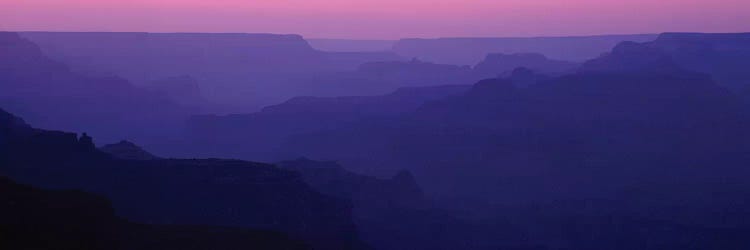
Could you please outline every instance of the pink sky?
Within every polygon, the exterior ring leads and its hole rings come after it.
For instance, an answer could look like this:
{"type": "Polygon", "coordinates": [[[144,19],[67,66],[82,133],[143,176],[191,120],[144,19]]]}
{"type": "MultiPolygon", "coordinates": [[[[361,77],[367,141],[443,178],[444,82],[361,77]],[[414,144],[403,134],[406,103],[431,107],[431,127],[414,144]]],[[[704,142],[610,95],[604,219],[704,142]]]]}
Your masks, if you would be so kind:
{"type": "Polygon", "coordinates": [[[537,36],[648,33],[672,31],[723,32],[750,32],[750,0],[515,0],[0,0],[0,30],[95,31],[199,32],[293,33],[315,38],[393,39],[404,37],[508,36],[537,36]]]}

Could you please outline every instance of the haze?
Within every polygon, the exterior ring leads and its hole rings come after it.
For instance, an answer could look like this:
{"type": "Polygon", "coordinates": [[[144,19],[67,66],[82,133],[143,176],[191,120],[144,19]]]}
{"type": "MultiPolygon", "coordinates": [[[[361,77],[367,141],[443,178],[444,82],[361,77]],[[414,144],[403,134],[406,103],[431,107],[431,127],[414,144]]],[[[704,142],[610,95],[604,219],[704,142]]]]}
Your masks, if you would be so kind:
{"type": "Polygon", "coordinates": [[[666,31],[720,32],[740,32],[750,29],[750,2],[741,0],[665,0],[661,1],[641,0],[626,1],[604,0],[546,0],[532,1],[510,0],[346,0],[327,0],[315,1],[295,0],[251,1],[229,0],[202,1],[194,0],[134,0],[130,1],[106,0],[1,0],[0,5],[0,29],[16,31],[134,31],[157,32],[202,32],[293,33],[315,38],[391,39],[408,37],[511,36],[548,36],[626,33],[656,33],[666,31]]]}

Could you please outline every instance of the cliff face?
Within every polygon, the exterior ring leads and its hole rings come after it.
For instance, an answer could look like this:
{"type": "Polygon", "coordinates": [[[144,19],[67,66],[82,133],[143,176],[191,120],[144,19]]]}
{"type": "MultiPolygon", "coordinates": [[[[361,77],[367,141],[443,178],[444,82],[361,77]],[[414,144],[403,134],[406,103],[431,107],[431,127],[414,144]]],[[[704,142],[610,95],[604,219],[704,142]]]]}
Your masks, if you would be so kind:
{"type": "MultiPolygon", "coordinates": [[[[13,126],[3,123],[0,127],[0,143],[5,146],[0,149],[0,172],[21,182],[49,188],[79,189],[104,195],[111,199],[118,214],[133,221],[150,223],[228,226],[281,231],[304,240],[317,248],[328,249],[358,249],[364,247],[358,242],[356,230],[351,217],[351,207],[345,202],[318,193],[305,184],[296,174],[266,164],[240,161],[211,159],[207,160],[142,160],[138,161],[118,160],[94,148],[91,138],[84,135],[80,139],[73,133],[39,130],[17,123],[13,126]]],[[[3,112],[4,120],[19,120],[3,112]]]]}
{"type": "Polygon", "coordinates": [[[580,62],[596,57],[603,53],[608,51],[618,43],[624,41],[644,42],[653,40],[657,35],[621,35],[577,37],[547,37],[525,38],[448,38],[426,39],[402,39],[394,45],[393,50],[398,54],[405,57],[416,57],[420,59],[438,63],[443,63],[463,65],[473,65],[477,63],[489,53],[539,53],[553,59],[580,62]]]}

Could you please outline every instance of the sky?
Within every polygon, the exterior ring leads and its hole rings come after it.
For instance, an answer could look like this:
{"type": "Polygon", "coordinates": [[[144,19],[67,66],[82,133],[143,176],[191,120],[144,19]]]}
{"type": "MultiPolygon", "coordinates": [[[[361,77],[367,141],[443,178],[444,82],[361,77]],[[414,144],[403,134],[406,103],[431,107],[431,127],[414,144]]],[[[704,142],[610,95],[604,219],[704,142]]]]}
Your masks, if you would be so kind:
{"type": "Polygon", "coordinates": [[[219,32],[300,34],[308,38],[389,39],[420,37],[501,37],[655,33],[671,31],[714,32],[750,32],[750,0],[514,0],[0,0],[0,30],[15,31],[122,31],[161,32],[219,32]]]}

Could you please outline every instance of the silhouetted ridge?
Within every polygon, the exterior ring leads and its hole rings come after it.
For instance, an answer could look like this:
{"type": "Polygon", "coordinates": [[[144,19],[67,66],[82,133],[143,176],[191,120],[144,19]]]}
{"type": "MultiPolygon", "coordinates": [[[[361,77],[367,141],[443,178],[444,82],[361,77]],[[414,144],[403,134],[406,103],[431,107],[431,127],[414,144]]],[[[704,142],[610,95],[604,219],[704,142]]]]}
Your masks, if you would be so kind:
{"type": "Polygon", "coordinates": [[[142,249],[169,250],[193,249],[198,250],[221,249],[311,249],[303,243],[280,233],[256,230],[202,226],[158,225],[135,224],[117,217],[109,201],[102,197],[79,191],[46,191],[18,184],[0,176],[0,242],[0,248],[19,250],[30,249],[89,250],[138,250],[142,249]]]}
{"type": "Polygon", "coordinates": [[[750,74],[745,68],[745,61],[750,60],[750,46],[747,41],[750,40],[750,33],[724,34],[678,33],[666,33],[659,36],[655,41],[646,43],[624,42],[617,45],[612,52],[587,62],[583,66],[581,70],[588,71],[621,71],[642,72],[654,72],[681,71],[685,74],[696,72],[710,75],[713,80],[721,86],[729,89],[738,93],[748,88],[750,81],[750,74]]]}
{"type": "Polygon", "coordinates": [[[475,65],[489,53],[503,53],[507,54],[518,53],[538,53],[554,59],[578,62],[584,61],[597,56],[604,52],[611,50],[617,43],[624,41],[634,41],[643,42],[650,41],[656,38],[657,34],[647,34],[643,35],[612,35],[568,37],[511,37],[507,38],[479,37],[420,39],[401,39],[394,45],[393,50],[398,54],[405,57],[417,57],[421,59],[437,63],[444,63],[462,65],[475,65]]]}
{"type": "Polygon", "coordinates": [[[168,77],[150,82],[147,88],[151,90],[167,96],[173,101],[183,105],[201,106],[205,106],[207,101],[203,95],[197,80],[190,76],[185,75],[181,76],[168,77]]]}
{"type": "Polygon", "coordinates": [[[0,62],[0,72],[4,74],[21,73],[16,71],[23,70],[26,65],[35,65],[41,63],[43,63],[42,67],[39,67],[39,70],[46,71],[45,67],[61,70],[67,69],[62,64],[53,62],[46,59],[38,46],[23,39],[16,33],[10,32],[0,32],[0,54],[2,54],[4,58],[0,62]]]}
{"type": "Polygon", "coordinates": [[[521,67],[530,69],[534,71],[548,73],[562,73],[570,71],[576,68],[577,64],[570,62],[549,59],[545,56],[537,53],[519,53],[513,54],[491,53],[486,56],[485,59],[474,66],[474,70],[489,75],[499,75],[515,69],[521,67]]]}
{"type": "Polygon", "coordinates": [[[187,115],[189,109],[172,102],[168,98],[134,86],[124,79],[112,76],[100,77],[85,76],[72,71],[66,66],[46,57],[33,43],[13,33],[1,32],[0,55],[0,92],[0,105],[7,110],[22,115],[24,119],[36,126],[74,131],[85,131],[107,142],[113,138],[134,138],[138,139],[149,138],[155,133],[163,135],[174,128],[183,117],[187,115]]]}
{"type": "Polygon", "coordinates": [[[9,133],[13,130],[29,130],[32,128],[21,118],[9,113],[2,109],[0,109],[0,127],[5,131],[7,131],[3,133],[9,133]]]}
{"type": "Polygon", "coordinates": [[[610,52],[598,58],[586,61],[582,67],[582,71],[598,71],[621,72],[630,72],[634,73],[649,72],[680,71],[679,67],[673,60],[669,54],[660,49],[651,47],[646,44],[642,44],[633,42],[624,42],[619,44],[610,52]]]}
{"type": "Polygon", "coordinates": [[[3,123],[0,127],[0,172],[21,182],[47,188],[79,189],[104,195],[111,199],[118,214],[130,220],[147,223],[225,226],[280,231],[304,240],[317,249],[359,249],[368,248],[359,241],[351,216],[351,205],[341,200],[320,194],[303,182],[297,174],[266,164],[234,160],[204,159],[183,160],[179,159],[129,161],[119,160],[94,148],[93,140],[87,134],[78,138],[76,134],[35,129],[21,133],[7,129],[11,125],[3,123]]]}
{"type": "Polygon", "coordinates": [[[660,47],[671,51],[688,50],[707,50],[730,51],[746,51],[750,50],[750,33],[666,33],[662,33],[651,43],[656,47],[660,47]]]}
{"type": "Polygon", "coordinates": [[[410,171],[404,170],[389,178],[378,178],[350,172],[335,162],[312,161],[304,158],[280,162],[280,166],[300,173],[305,181],[324,193],[353,201],[355,222],[362,233],[362,238],[377,249],[405,250],[410,249],[438,249],[442,250],[459,249],[515,249],[521,246],[533,245],[525,240],[527,236],[504,222],[489,220],[478,223],[460,218],[457,213],[444,211],[435,207],[425,196],[410,171]]]}
{"type": "Polygon", "coordinates": [[[469,90],[470,85],[439,86],[401,88],[389,94],[380,96],[309,97],[295,97],[281,104],[265,107],[261,112],[221,116],[210,115],[194,116],[188,121],[189,131],[188,139],[193,140],[183,145],[192,146],[189,150],[197,155],[216,156],[247,159],[275,160],[288,158],[276,155],[272,152],[291,136],[321,130],[332,130],[354,123],[378,118],[399,116],[413,111],[426,102],[459,95],[469,90]]]}
{"type": "Polygon", "coordinates": [[[539,73],[524,67],[520,67],[513,70],[508,77],[512,81],[515,86],[520,87],[528,87],[536,84],[545,80],[551,79],[553,77],[543,74],[539,73]]]}
{"type": "Polygon", "coordinates": [[[328,39],[324,38],[320,39],[309,39],[308,37],[307,42],[314,48],[322,51],[339,52],[375,52],[390,51],[396,40],[362,40],[340,39],[328,39]]]}
{"type": "MultiPolygon", "coordinates": [[[[68,65],[77,72],[88,75],[116,75],[124,78],[138,86],[146,86],[152,82],[180,75],[189,75],[195,79],[210,103],[224,104],[220,106],[203,104],[204,108],[214,109],[221,113],[254,110],[264,106],[280,102],[301,93],[308,88],[309,79],[320,74],[353,70],[360,64],[368,62],[402,60],[398,55],[386,52],[326,52],[315,50],[299,35],[222,33],[141,33],[119,32],[21,32],[21,36],[36,43],[49,57],[68,65]]],[[[325,92],[333,92],[337,89],[320,86],[316,89],[325,92]]]]}
{"type": "Polygon", "coordinates": [[[495,78],[493,79],[487,79],[477,82],[473,87],[467,94],[468,95],[474,97],[483,98],[481,97],[490,98],[500,98],[507,97],[513,95],[517,88],[512,81],[508,79],[495,78]]]}
{"type": "Polygon", "coordinates": [[[355,209],[366,210],[389,208],[418,208],[426,205],[422,191],[411,174],[407,171],[402,171],[390,179],[381,179],[349,172],[334,162],[319,162],[302,158],[292,161],[284,161],[279,163],[280,167],[300,173],[304,180],[323,193],[354,201],[355,209]]]}
{"type": "Polygon", "coordinates": [[[623,188],[645,180],[677,180],[690,177],[692,171],[704,171],[723,176],[731,176],[737,163],[727,159],[722,171],[707,168],[715,158],[741,149],[746,136],[740,103],[736,96],[715,84],[708,75],[679,70],[631,70],[630,64],[652,61],[651,49],[635,44],[625,44],[601,59],[602,70],[581,72],[559,77],[543,78],[524,88],[516,87],[512,78],[482,80],[464,95],[426,103],[414,113],[396,120],[372,121],[333,131],[321,131],[293,137],[283,148],[290,155],[302,155],[324,159],[338,159],[343,165],[359,171],[375,168],[409,169],[420,179],[420,183],[428,192],[444,194],[449,193],[515,202],[527,199],[560,198],[575,195],[605,195],[604,185],[614,189],[623,188]],[[693,160],[691,166],[704,166],[699,170],[676,171],[688,158],[693,160]],[[567,185],[566,192],[557,192],[547,189],[556,185],[567,185]],[[607,171],[587,172],[588,168],[599,168],[607,171]],[[524,190],[521,195],[506,190],[524,190]],[[593,178],[586,182],[577,182],[581,178],[593,178]],[[624,54],[635,50],[634,56],[624,54]]]}
{"type": "Polygon", "coordinates": [[[421,61],[415,58],[410,61],[404,62],[397,61],[383,62],[372,62],[363,64],[358,67],[358,71],[374,74],[379,76],[386,77],[391,74],[395,75],[409,73],[409,74],[432,73],[448,71],[448,72],[455,71],[468,70],[470,67],[445,64],[438,64],[421,61]]]}
{"type": "Polygon", "coordinates": [[[144,150],[140,147],[129,141],[124,140],[114,144],[108,144],[98,149],[113,156],[116,158],[126,160],[154,160],[159,158],[148,152],[144,150]]]}

